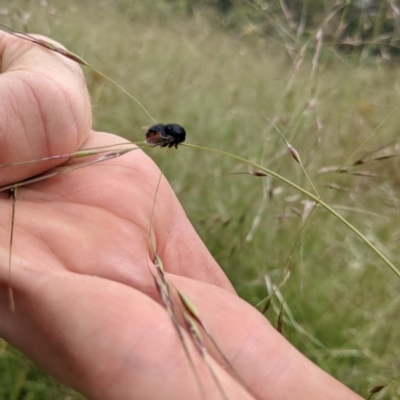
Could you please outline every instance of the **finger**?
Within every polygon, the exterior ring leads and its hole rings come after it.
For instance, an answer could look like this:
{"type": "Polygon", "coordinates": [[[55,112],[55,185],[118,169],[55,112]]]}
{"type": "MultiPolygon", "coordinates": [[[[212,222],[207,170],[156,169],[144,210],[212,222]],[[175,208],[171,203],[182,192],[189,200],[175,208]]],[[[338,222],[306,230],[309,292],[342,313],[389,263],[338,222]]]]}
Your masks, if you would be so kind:
{"type": "MultiPolygon", "coordinates": [[[[79,148],[89,133],[91,125],[91,112],[89,98],[81,69],[76,63],[38,45],[9,34],[0,30],[0,56],[1,60],[0,87],[0,137],[1,141],[0,152],[0,164],[30,160],[73,151],[79,148]]],[[[65,160],[53,161],[26,165],[16,168],[0,170],[0,185],[20,180],[39,173],[65,160]]]]}
{"type": "MultiPolygon", "coordinates": [[[[221,399],[221,395],[203,363],[199,354],[187,340],[187,344],[193,360],[195,370],[202,384],[206,397],[202,397],[193,372],[174,328],[166,312],[156,303],[144,295],[127,286],[95,277],[84,276],[63,272],[40,275],[27,269],[20,276],[16,276],[16,296],[19,307],[15,314],[5,308],[5,295],[1,296],[1,310],[3,317],[0,326],[0,335],[25,353],[60,381],[78,390],[90,398],[113,400],[132,399],[221,399]]],[[[228,399],[252,399],[221,367],[210,358],[210,363],[228,399]]]]}
{"type": "Polygon", "coordinates": [[[334,400],[362,400],[359,396],[319,368],[298,351],[279,333],[271,326],[264,316],[243,300],[232,294],[215,286],[181,277],[169,275],[171,280],[196,307],[202,321],[207,327],[218,345],[235,369],[248,385],[261,399],[288,400],[294,399],[299,400],[319,399],[334,400]]]}
{"type": "MultiPolygon", "coordinates": [[[[79,390],[91,398],[106,399],[143,398],[144,394],[151,393],[150,398],[201,398],[190,366],[177,335],[166,312],[150,299],[126,286],[95,277],[81,276],[60,271],[44,274],[26,264],[15,276],[15,290],[18,308],[16,313],[11,313],[6,306],[6,289],[2,290],[0,306],[3,317],[0,326],[0,334],[24,352],[62,382],[79,390]]],[[[360,400],[358,396],[318,368],[298,352],[268,324],[264,317],[236,296],[213,285],[191,281],[181,277],[171,278],[197,307],[202,320],[236,370],[259,397],[264,399],[285,400],[297,399],[360,400]]],[[[215,362],[210,362],[229,399],[245,399],[247,395],[215,362]]],[[[221,398],[210,378],[201,358],[189,345],[197,372],[208,394],[207,399],[221,398]]]]}

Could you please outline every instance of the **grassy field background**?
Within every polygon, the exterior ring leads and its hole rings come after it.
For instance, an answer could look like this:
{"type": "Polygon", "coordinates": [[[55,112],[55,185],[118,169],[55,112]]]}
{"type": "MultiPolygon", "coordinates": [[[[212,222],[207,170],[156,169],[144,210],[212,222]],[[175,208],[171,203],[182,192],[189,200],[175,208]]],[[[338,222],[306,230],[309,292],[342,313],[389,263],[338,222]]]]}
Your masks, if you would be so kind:
{"type": "MultiPolygon", "coordinates": [[[[241,30],[228,30],[212,10],[200,7],[189,15],[183,6],[180,11],[169,2],[88,1],[88,3],[49,1],[11,2],[0,17],[0,21],[23,30],[25,17],[30,32],[40,33],[55,39],[115,80],[140,100],[157,121],[181,123],[186,129],[188,143],[224,150],[266,166],[308,190],[314,191],[299,165],[290,157],[284,142],[271,123],[275,124],[300,154],[308,174],[320,194],[332,183],[334,173],[321,173],[329,166],[347,166],[367,155],[372,160],[335,177],[333,184],[324,194],[324,200],[353,224],[396,264],[400,258],[399,157],[376,160],[377,155],[400,154],[399,131],[400,69],[397,63],[370,57],[362,60],[355,54],[335,54],[327,44],[312,40],[301,56],[302,42],[290,52],[283,41],[265,35],[250,23],[241,30]]],[[[304,196],[276,180],[249,175],[247,166],[224,157],[181,146],[170,154],[157,148],[146,150],[169,179],[195,228],[243,298],[255,306],[268,295],[268,284],[280,284],[287,271],[287,260],[291,253],[291,276],[273,299],[266,316],[275,326],[283,298],[285,305],[283,335],[319,366],[366,398],[371,386],[389,385],[373,398],[380,399],[399,399],[400,329],[399,319],[400,281],[372,251],[335,217],[318,206],[302,231],[310,204],[304,196]]],[[[95,129],[115,133],[135,141],[144,140],[141,126],[153,123],[140,107],[114,86],[91,71],[85,70],[92,97],[95,129]]],[[[54,382],[6,343],[0,341],[0,399],[72,399],[80,396],[54,382]]]]}

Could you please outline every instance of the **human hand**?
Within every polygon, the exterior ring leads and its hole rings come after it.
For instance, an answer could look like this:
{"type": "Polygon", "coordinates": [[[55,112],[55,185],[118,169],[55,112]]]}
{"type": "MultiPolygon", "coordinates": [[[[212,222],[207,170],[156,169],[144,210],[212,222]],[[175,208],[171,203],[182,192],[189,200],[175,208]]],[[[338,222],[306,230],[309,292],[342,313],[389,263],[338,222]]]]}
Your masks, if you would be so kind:
{"type": "MultiPolygon", "coordinates": [[[[148,156],[138,149],[127,155],[20,188],[17,193],[12,262],[12,286],[15,298],[16,312],[10,311],[7,290],[9,284],[8,265],[12,202],[7,193],[1,193],[0,273],[1,301],[0,335],[21,350],[60,381],[95,399],[174,399],[201,398],[201,393],[172,323],[159,301],[149,269],[154,267],[154,253],[148,239],[153,205],[160,172],[148,156]]],[[[162,260],[169,279],[196,305],[204,322],[231,363],[256,394],[263,399],[358,399],[356,395],[316,367],[282,338],[258,312],[235,295],[234,290],[193,229],[168,183],[163,178],[157,195],[152,227],[155,250],[162,260]]],[[[74,151],[78,149],[120,143],[122,139],[113,135],[91,131],[91,110],[84,80],[77,64],[43,48],[4,33],[0,33],[0,52],[2,59],[0,81],[0,132],[2,140],[0,163],[21,161],[74,151]]],[[[15,182],[54,167],[60,159],[0,170],[0,184],[15,182]]],[[[229,399],[253,398],[213,358],[209,361],[229,399]]],[[[209,399],[222,398],[199,356],[189,344],[195,367],[209,399]]]]}

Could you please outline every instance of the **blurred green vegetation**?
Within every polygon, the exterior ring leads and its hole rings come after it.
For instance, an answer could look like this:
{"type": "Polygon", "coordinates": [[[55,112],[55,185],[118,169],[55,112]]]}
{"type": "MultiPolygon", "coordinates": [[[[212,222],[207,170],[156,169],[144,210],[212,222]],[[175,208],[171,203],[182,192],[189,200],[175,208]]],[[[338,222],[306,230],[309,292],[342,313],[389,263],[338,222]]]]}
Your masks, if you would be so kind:
{"type": "MultiPolygon", "coordinates": [[[[311,191],[311,186],[298,165],[291,157],[271,122],[275,124],[299,153],[313,182],[326,201],[357,227],[395,263],[400,259],[399,171],[400,75],[397,63],[385,62],[384,52],[371,49],[342,52],[338,44],[325,43],[326,35],[317,35],[319,27],[332,11],[327,1],[285,2],[295,17],[306,5],[310,15],[299,36],[301,18],[294,17],[289,22],[278,2],[218,2],[156,1],[144,2],[118,1],[12,1],[2,12],[0,22],[54,38],[120,84],[139,99],[157,121],[181,123],[188,133],[187,142],[231,152],[268,167],[311,191]],[[335,175],[326,171],[333,166],[346,166],[350,172],[335,175]],[[270,17],[262,19],[261,12],[270,8],[270,17]],[[235,15],[238,22],[235,26],[226,22],[235,15]],[[258,11],[256,15],[246,11],[246,6],[258,11]]],[[[318,206],[302,231],[310,204],[305,197],[277,181],[249,175],[249,167],[212,154],[182,147],[170,154],[155,147],[146,150],[167,176],[197,231],[234,284],[240,296],[255,305],[267,296],[271,287],[280,283],[286,274],[289,254],[291,275],[272,300],[267,316],[275,326],[282,299],[286,306],[283,333],[294,345],[325,370],[365,397],[373,385],[390,384],[375,399],[399,399],[400,330],[399,323],[400,281],[377,256],[339,221],[318,206]]],[[[92,98],[96,129],[115,133],[136,141],[144,140],[141,126],[153,123],[140,107],[110,83],[86,68],[86,75],[92,98]]],[[[0,399],[74,399],[72,392],[54,383],[13,350],[6,346],[0,357],[0,399]]],[[[393,10],[392,3],[380,1],[378,10],[393,10]]],[[[397,41],[396,30],[386,30],[392,34],[387,40],[397,41]]],[[[334,5],[342,11],[356,3],[334,5]]],[[[366,27],[359,14],[358,25],[366,27]]],[[[388,17],[383,25],[392,23],[388,17]]]]}

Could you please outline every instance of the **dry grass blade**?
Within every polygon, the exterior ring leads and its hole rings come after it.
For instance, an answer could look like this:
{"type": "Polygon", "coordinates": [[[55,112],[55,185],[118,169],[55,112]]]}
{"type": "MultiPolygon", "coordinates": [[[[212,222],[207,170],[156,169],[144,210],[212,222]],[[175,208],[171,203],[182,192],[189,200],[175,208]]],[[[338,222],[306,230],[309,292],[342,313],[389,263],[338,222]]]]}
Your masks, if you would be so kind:
{"type": "Polygon", "coordinates": [[[229,400],[211,365],[208,359],[209,356],[203,339],[199,327],[194,319],[187,313],[183,312],[183,316],[186,326],[193,341],[196,347],[201,355],[209,373],[218,389],[221,395],[222,399],[229,400]]]}
{"type": "Polygon", "coordinates": [[[251,174],[258,177],[263,177],[268,176],[265,172],[261,171],[253,171],[249,173],[251,174]]]}
{"type": "MultiPolygon", "coordinates": [[[[189,333],[206,366],[209,373],[217,388],[221,395],[222,399],[229,400],[223,388],[210,364],[208,352],[201,334],[199,327],[201,327],[227,365],[234,374],[234,375],[245,388],[258,399],[258,398],[234,369],[228,360],[219,348],[215,341],[199,317],[196,307],[176,288],[175,289],[183,305],[182,316],[189,333]]],[[[157,290],[164,305],[178,334],[188,360],[202,394],[203,398],[206,398],[203,386],[195,369],[194,364],[184,339],[175,309],[171,292],[170,284],[165,273],[162,261],[156,253],[154,262],[158,276],[155,276],[151,270],[150,271],[153,277],[157,290]]]]}
{"type": "Polygon", "coordinates": [[[208,329],[201,319],[198,311],[194,304],[180,291],[176,288],[175,288],[185,310],[184,315],[185,320],[192,321],[199,325],[208,338],[211,342],[215,349],[226,365],[231,373],[251,395],[257,399],[259,399],[259,397],[245,381],[232,365],[220,348],[213,337],[208,329]]]}
{"type": "Polygon", "coordinates": [[[369,388],[369,393],[368,400],[372,398],[372,396],[376,394],[377,393],[381,392],[382,390],[388,386],[388,384],[384,384],[386,385],[379,385],[375,386],[370,389],[369,388]]]}
{"type": "Polygon", "coordinates": [[[83,150],[79,150],[71,153],[67,153],[50,156],[37,159],[23,161],[10,163],[0,164],[0,168],[6,168],[37,163],[40,162],[55,160],[60,159],[66,159],[81,158],[98,155],[104,153],[110,153],[111,149],[117,146],[132,146],[132,143],[123,142],[125,143],[119,143],[112,145],[105,146],[92,148],[88,148],[83,150]]]}
{"type": "Polygon", "coordinates": [[[384,160],[399,156],[400,154],[396,151],[391,150],[391,147],[394,147],[395,150],[399,148],[396,145],[396,141],[392,141],[394,142],[389,143],[367,153],[361,157],[356,160],[352,165],[355,166],[362,164],[370,163],[376,161],[384,160]]]}
{"type": "Polygon", "coordinates": [[[339,171],[342,173],[346,173],[352,175],[358,176],[371,177],[378,177],[383,175],[376,174],[369,171],[339,171]]]}
{"type": "Polygon", "coordinates": [[[282,309],[284,310],[285,314],[283,317],[285,323],[291,326],[319,347],[325,349],[326,347],[323,343],[316,338],[301,326],[295,319],[290,309],[281,292],[277,286],[272,283],[271,278],[267,275],[265,275],[265,279],[267,290],[277,298],[279,302],[279,306],[272,302],[273,307],[276,314],[279,315],[282,309]]]}
{"type": "Polygon", "coordinates": [[[11,223],[10,236],[9,249],[8,272],[9,272],[8,279],[8,289],[10,308],[11,312],[15,312],[15,304],[12,286],[12,251],[13,239],[14,227],[16,204],[16,196],[17,188],[10,188],[10,196],[12,199],[12,210],[11,223]]]}
{"type": "Polygon", "coordinates": [[[332,172],[339,173],[347,173],[356,175],[371,176],[381,176],[367,171],[360,171],[356,169],[363,165],[364,165],[387,160],[398,157],[400,156],[400,153],[397,151],[398,147],[396,144],[397,141],[392,141],[392,142],[382,146],[378,148],[368,152],[359,158],[355,161],[348,167],[334,165],[323,167],[318,170],[318,173],[323,174],[332,172]]]}
{"type": "Polygon", "coordinates": [[[156,253],[154,262],[158,275],[159,276],[155,276],[151,270],[149,269],[154,281],[156,288],[178,335],[191,369],[194,375],[195,379],[200,391],[202,398],[206,399],[206,396],[204,388],[198,375],[188,348],[180,325],[174,308],[170,289],[170,285],[165,274],[162,261],[156,253]]]}
{"type": "Polygon", "coordinates": [[[152,241],[153,222],[156,200],[163,174],[161,172],[157,185],[153,203],[149,227],[149,233],[148,238],[154,257],[154,263],[158,277],[154,274],[149,265],[148,266],[149,271],[153,278],[156,287],[162,302],[164,305],[176,331],[194,376],[202,398],[206,400],[206,394],[203,385],[197,372],[192,358],[187,345],[180,325],[175,310],[172,296],[171,295],[170,284],[165,273],[163,262],[156,252],[153,240],[152,241]]]}
{"type": "MultiPolygon", "coordinates": [[[[291,264],[292,258],[291,254],[288,255],[285,267],[286,272],[284,276],[282,281],[277,285],[275,285],[275,286],[268,296],[261,300],[255,307],[258,308],[265,302],[265,304],[261,311],[264,315],[268,310],[271,305],[272,301],[272,300],[276,292],[283,286],[284,286],[290,277],[291,273],[291,264]]],[[[269,276],[268,278],[266,274],[265,279],[269,281],[269,276]]]]}
{"type": "MultiPolygon", "coordinates": [[[[153,277],[157,290],[164,305],[178,334],[188,360],[195,377],[203,398],[206,398],[205,392],[195,368],[193,361],[183,335],[181,329],[174,307],[173,300],[171,295],[170,284],[165,273],[162,261],[155,251],[152,239],[150,241],[154,254],[154,262],[158,276],[155,276],[149,266],[149,270],[153,277]]],[[[208,354],[199,329],[192,316],[197,315],[195,308],[177,288],[175,288],[184,307],[182,314],[183,319],[195,346],[200,353],[207,368],[223,399],[228,400],[226,395],[208,360],[208,354]]],[[[154,200],[149,235],[151,239],[152,225],[152,221],[154,213],[154,208],[155,202],[154,200]]],[[[159,181],[156,192],[157,195],[160,179],[159,181]]],[[[205,325],[201,324],[202,328],[205,325]]]]}
{"type": "MultiPolygon", "coordinates": [[[[118,157],[129,152],[138,149],[135,147],[130,148],[125,148],[121,149],[109,150],[104,152],[100,152],[100,156],[96,158],[86,162],[82,163],[76,162],[76,165],[65,165],[60,167],[56,167],[44,173],[34,177],[12,184],[0,187],[0,192],[24,186],[54,177],[58,175],[73,171],[82,168],[118,157]]],[[[91,153],[86,156],[90,157],[98,153],[91,153]]]]}
{"type": "Polygon", "coordinates": [[[282,334],[283,332],[283,305],[284,303],[282,301],[280,311],[278,316],[277,327],[277,331],[282,334]]]}
{"type": "Polygon", "coordinates": [[[152,241],[153,222],[156,200],[156,199],[163,174],[161,173],[158,181],[154,198],[149,226],[149,231],[148,238],[154,257],[154,263],[157,273],[156,277],[148,264],[148,269],[153,278],[157,291],[177,333],[194,376],[202,398],[205,399],[206,397],[205,391],[197,372],[192,358],[187,345],[173,305],[173,300],[171,294],[170,285],[164,270],[163,262],[156,252],[153,240],[152,241]]]}
{"type": "Polygon", "coordinates": [[[263,313],[261,314],[266,314],[269,309],[271,305],[271,296],[268,296],[265,301],[265,304],[261,312],[263,313]]]}
{"type": "MultiPolygon", "coordinates": [[[[352,168],[343,168],[339,166],[328,166],[322,168],[317,171],[320,174],[334,173],[337,174],[346,174],[360,176],[372,177],[383,176],[372,172],[364,170],[359,170],[352,168]]],[[[357,164],[360,165],[362,164],[357,164]]]]}
{"type": "Polygon", "coordinates": [[[0,26],[7,29],[9,33],[13,34],[13,35],[41,46],[47,49],[58,53],[65,57],[70,59],[80,64],[89,67],[91,66],[79,56],[65,49],[48,42],[41,39],[36,38],[30,35],[17,30],[6,25],[0,23],[0,26]]]}

